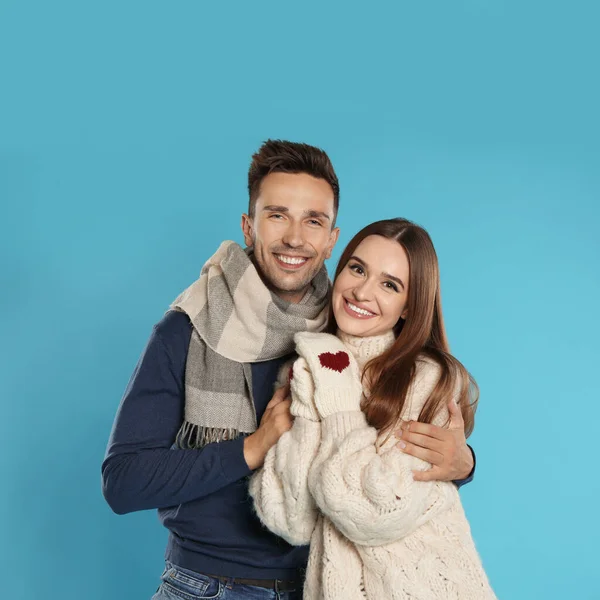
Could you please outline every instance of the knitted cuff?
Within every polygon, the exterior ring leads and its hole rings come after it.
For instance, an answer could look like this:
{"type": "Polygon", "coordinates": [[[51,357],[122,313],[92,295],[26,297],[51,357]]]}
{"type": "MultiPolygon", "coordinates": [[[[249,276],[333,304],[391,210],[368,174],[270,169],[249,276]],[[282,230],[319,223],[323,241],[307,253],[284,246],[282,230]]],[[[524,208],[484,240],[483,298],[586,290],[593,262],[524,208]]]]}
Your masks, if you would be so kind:
{"type": "Polygon", "coordinates": [[[362,390],[359,384],[350,387],[330,388],[317,388],[315,392],[315,403],[320,416],[322,419],[328,416],[339,412],[352,411],[361,411],[362,390]]]}
{"type": "Polygon", "coordinates": [[[294,421],[293,430],[293,435],[299,442],[305,446],[307,445],[314,446],[315,444],[315,439],[320,438],[321,425],[320,421],[316,422],[312,420],[300,418],[294,421]]]}
{"type": "Polygon", "coordinates": [[[313,421],[320,421],[320,417],[317,410],[314,399],[314,387],[311,373],[308,369],[306,362],[303,358],[298,358],[294,364],[291,373],[290,385],[292,401],[290,411],[292,415],[304,418],[313,421]]]}
{"type": "Polygon", "coordinates": [[[292,400],[290,408],[290,412],[292,416],[296,417],[300,417],[304,419],[316,422],[320,421],[320,417],[318,412],[313,403],[308,404],[293,395],[292,396],[292,400]]]}
{"type": "Polygon", "coordinates": [[[345,412],[338,412],[327,417],[322,420],[322,432],[323,438],[327,437],[336,439],[345,438],[351,432],[357,429],[365,429],[368,425],[365,415],[360,411],[347,411],[345,412]]]}

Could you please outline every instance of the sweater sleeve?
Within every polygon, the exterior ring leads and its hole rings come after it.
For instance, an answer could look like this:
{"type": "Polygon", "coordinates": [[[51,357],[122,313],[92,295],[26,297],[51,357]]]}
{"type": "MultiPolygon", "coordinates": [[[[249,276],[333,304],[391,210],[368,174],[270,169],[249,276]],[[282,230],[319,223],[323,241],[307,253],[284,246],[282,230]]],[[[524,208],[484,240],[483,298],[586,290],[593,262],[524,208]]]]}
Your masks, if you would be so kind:
{"type": "Polygon", "coordinates": [[[259,518],[270,530],[294,545],[303,545],[309,542],[318,517],[317,508],[308,488],[308,474],[319,447],[321,439],[321,425],[316,409],[313,404],[314,387],[312,377],[304,359],[300,358],[293,364],[293,375],[290,386],[292,400],[290,410],[295,419],[292,428],[281,437],[276,445],[269,450],[262,468],[252,476],[249,488],[259,518]]]}
{"type": "Polygon", "coordinates": [[[121,514],[142,510],[174,506],[206,496],[248,475],[250,471],[243,454],[243,438],[207,445],[201,449],[174,449],[173,444],[183,418],[185,400],[184,391],[185,367],[192,327],[184,313],[168,313],[166,317],[156,326],[129,382],[115,419],[102,469],[102,487],[105,498],[114,512],[121,514]]]}
{"type": "MultiPolygon", "coordinates": [[[[395,443],[378,445],[378,432],[368,424],[362,411],[347,411],[333,414],[322,420],[322,442],[309,477],[310,489],[319,508],[347,538],[358,544],[376,546],[390,543],[399,540],[451,506],[459,498],[455,486],[449,482],[418,482],[413,479],[412,471],[431,468],[429,463],[403,453],[395,447],[395,443]]],[[[431,363],[419,362],[416,375],[408,394],[405,414],[407,418],[416,418],[439,378],[439,369],[431,363]]],[[[435,417],[436,424],[443,424],[447,418],[447,408],[435,417]]]]}
{"type": "Polygon", "coordinates": [[[304,545],[309,543],[318,517],[318,511],[308,488],[308,473],[319,447],[321,435],[321,423],[300,417],[296,417],[293,425],[268,452],[263,467],[251,477],[249,489],[257,514],[264,525],[272,531],[293,545],[304,545]]]}

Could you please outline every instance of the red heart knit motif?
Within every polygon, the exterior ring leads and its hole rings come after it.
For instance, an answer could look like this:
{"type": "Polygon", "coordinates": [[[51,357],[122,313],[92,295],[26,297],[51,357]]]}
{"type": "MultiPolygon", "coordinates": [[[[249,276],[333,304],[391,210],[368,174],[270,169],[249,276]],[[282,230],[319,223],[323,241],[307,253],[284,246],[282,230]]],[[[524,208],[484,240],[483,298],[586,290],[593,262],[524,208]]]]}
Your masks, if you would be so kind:
{"type": "Polygon", "coordinates": [[[319,360],[321,365],[325,368],[336,371],[340,373],[344,371],[350,364],[349,355],[343,351],[339,351],[335,354],[328,352],[319,354],[319,360]]]}

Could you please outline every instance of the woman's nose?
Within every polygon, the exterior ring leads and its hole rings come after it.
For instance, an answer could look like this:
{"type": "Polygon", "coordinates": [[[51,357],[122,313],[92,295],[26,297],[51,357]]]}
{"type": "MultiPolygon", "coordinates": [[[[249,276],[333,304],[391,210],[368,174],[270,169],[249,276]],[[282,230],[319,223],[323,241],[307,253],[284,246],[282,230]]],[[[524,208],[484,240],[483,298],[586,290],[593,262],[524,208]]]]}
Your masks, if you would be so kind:
{"type": "Polygon", "coordinates": [[[370,287],[368,282],[363,282],[362,284],[355,287],[352,292],[353,296],[357,301],[362,302],[367,301],[371,299],[370,287]]]}

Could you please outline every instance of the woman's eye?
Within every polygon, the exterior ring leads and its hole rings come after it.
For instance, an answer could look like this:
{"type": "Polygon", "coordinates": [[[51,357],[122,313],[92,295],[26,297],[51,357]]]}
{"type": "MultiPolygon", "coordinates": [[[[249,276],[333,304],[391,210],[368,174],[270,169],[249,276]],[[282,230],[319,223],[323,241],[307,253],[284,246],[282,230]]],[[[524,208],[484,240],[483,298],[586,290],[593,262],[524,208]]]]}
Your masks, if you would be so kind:
{"type": "Polygon", "coordinates": [[[384,281],[384,286],[397,292],[398,291],[398,287],[394,283],[387,281],[385,283],[384,281]]]}
{"type": "Polygon", "coordinates": [[[359,265],[358,264],[354,264],[349,266],[350,270],[358,274],[363,274],[364,272],[363,268],[359,265]]]}

